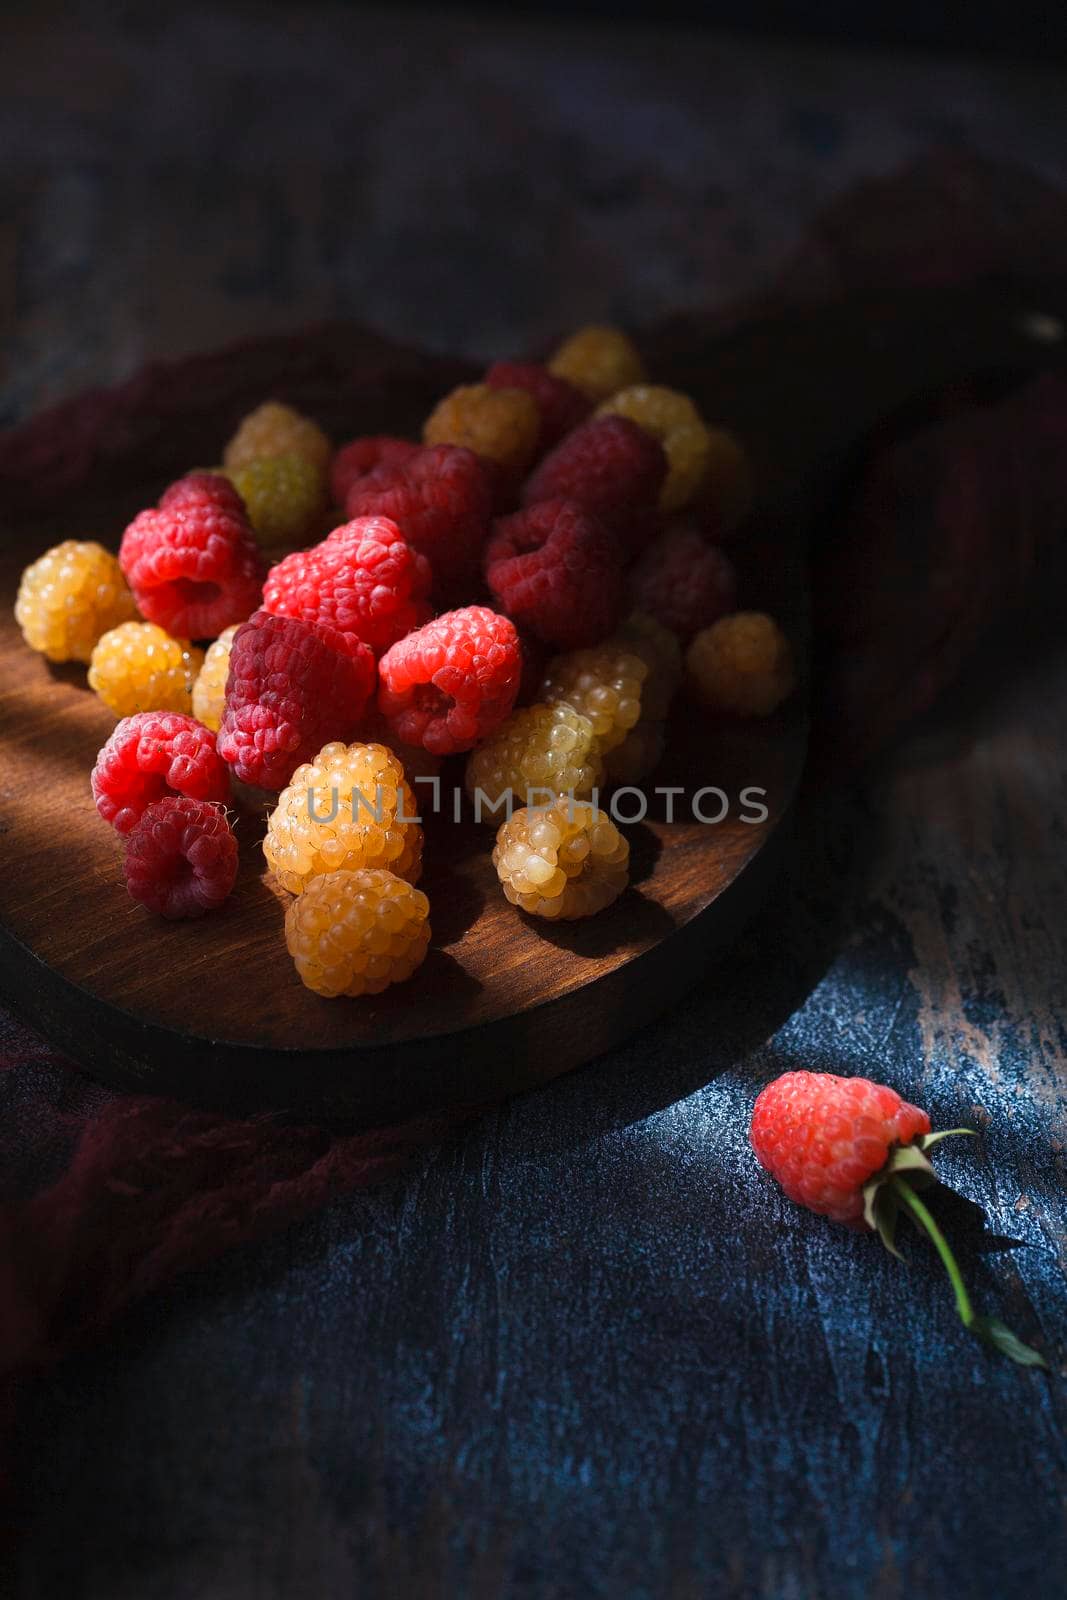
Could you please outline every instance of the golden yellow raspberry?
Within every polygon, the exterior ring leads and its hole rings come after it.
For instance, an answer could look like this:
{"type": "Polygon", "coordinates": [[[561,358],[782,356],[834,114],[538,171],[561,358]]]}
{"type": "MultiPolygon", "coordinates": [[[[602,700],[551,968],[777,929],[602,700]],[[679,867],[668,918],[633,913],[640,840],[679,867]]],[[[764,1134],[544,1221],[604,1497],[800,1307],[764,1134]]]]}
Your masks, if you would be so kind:
{"type": "Polygon", "coordinates": [[[388,870],[366,869],[333,871],[315,878],[287,910],[285,922],[286,943],[302,982],[314,992],[326,997],[373,995],[410,977],[425,957],[430,937],[428,896],[388,870]]]}
{"type": "Polygon", "coordinates": [[[298,454],[256,458],[227,473],[241,496],[257,539],[264,546],[299,545],[317,532],[327,503],[326,473],[318,463],[298,454]]]}
{"type": "Polygon", "coordinates": [[[708,431],[708,457],[701,497],[715,508],[720,528],[723,534],[732,532],[751,511],[754,500],[754,482],[751,464],[746,451],[734,434],[725,429],[710,427],[708,431]]]}
{"type": "Polygon", "coordinates": [[[115,556],[95,541],[66,540],[43,554],[22,573],[14,614],[28,645],[52,661],[89,661],[100,635],[137,615],[136,606],[115,556]]]}
{"type": "Polygon", "coordinates": [[[192,690],[192,714],[207,727],[216,732],[220,726],[224,705],[229,668],[230,647],[239,624],[232,624],[208,648],[192,690]]]}
{"type": "Polygon", "coordinates": [[[648,613],[634,610],[613,636],[613,641],[642,658],[648,670],[642,693],[641,720],[659,721],[666,716],[671,702],[681,684],[683,675],[682,650],[676,635],[648,613]]]}
{"type": "Polygon", "coordinates": [[[498,822],[509,799],[513,807],[545,799],[549,795],[571,795],[584,800],[603,780],[603,762],[591,721],[565,702],[551,706],[539,704],[515,710],[487,742],[468,756],[465,781],[468,794],[480,805],[480,821],[498,822]]]}
{"type": "Polygon", "coordinates": [[[88,676],[89,684],[118,718],[140,711],[163,710],[191,714],[193,685],[203,663],[203,652],[186,641],[173,638],[155,624],[130,621],[109,630],[98,641],[91,655],[88,676]]]}
{"type": "Polygon", "coordinates": [[[531,914],[551,920],[571,920],[591,916],[613,902],[625,888],[628,878],[629,845],[604,811],[586,802],[561,800],[548,809],[522,808],[499,828],[492,859],[507,899],[531,914]]]}
{"type": "Polygon", "coordinates": [[[606,779],[613,784],[628,785],[639,784],[653,772],[661,760],[666,742],[666,729],[662,720],[654,721],[642,717],[622,742],[605,756],[606,779]]]}
{"type": "Polygon", "coordinates": [[[423,437],[427,445],[447,444],[466,447],[480,456],[494,460],[512,476],[521,476],[532,461],[540,434],[540,411],[531,393],[524,389],[477,384],[457,387],[441,400],[424,424],[423,437]]]}
{"type": "Polygon", "coordinates": [[[660,508],[665,512],[676,511],[689,504],[703,485],[711,453],[708,430],[692,400],[687,396],[664,386],[638,384],[619,391],[598,408],[597,415],[617,414],[626,417],[659,440],[667,457],[668,472],[660,493],[660,508]]]}
{"type": "Polygon", "coordinates": [[[309,762],[298,766],[269,819],[263,847],[267,863],[285,890],[300,895],[314,879],[324,874],[367,867],[385,868],[409,881],[417,881],[421,868],[423,837],[413,793],[406,780],[402,764],[392,752],[380,744],[330,742],[309,762]]]}
{"type": "Polygon", "coordinates": [[[745,715],[769,715],[791,694],[796,680],[790,643],[774,619],[760,612],[742,612],[725,617],[698,633],[690,643],[685,655],[688,680],[696,696],[711,708],[745,715]]]}
{"type": "Polygon", "coordinates": [[[240,468],[255,460],[279,456],[296,455],[316,465],[323,474],[327,471],[332,451],[331,440],[315,422],[288,406],[276,401],[267,401],[245,416],[224,450],[223,463],[228,472],[240,468]]]}
{"type": "Polygon", "coordinates": [[[622,743],[641,715],[642,689],[649,668],[640,656],[609,639],[600,645],[565,653],[549,661],[537,698],[548,705],[565,701],[590,720],[602,755],[606,754],[622,743]]]}
{"type": "Polygon", "coordinates": [[[549,370],[557,376],[567,380],[594,401],[602,401],[619,390],[642,382],[645,376],[642,359],[632,342],[625,333],[614,327],[592,325],[579,330],[558,347],[548,363],[549,370]]]}

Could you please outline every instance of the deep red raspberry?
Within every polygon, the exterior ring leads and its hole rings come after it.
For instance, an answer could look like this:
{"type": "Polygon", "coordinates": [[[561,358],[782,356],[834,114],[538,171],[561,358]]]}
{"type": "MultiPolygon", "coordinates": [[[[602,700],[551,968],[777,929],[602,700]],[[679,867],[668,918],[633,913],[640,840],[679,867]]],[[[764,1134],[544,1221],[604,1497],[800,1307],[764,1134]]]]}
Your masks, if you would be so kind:
{"type": "Polygon", "coordinates": [[[243,785],[280,791],[301,762],[311,759],[327,741],[346,740],[355,733],[375,682],[375,662],[370,648],[324,624],[314,624],[260,610],[238,629],[232,643],[224,712],[218,736],[218,751],[243,785]]]}
{"type": "Polygon", "coordinates": [[[180,795],[201,800],[225,802],[230,794],[228,771],[217,751],[215,734],[193,717],[173,712],[147,711],[121,719],[99,754],[91,776],[92,791],[100,816],[121,834],[129,833],[147,806],[167,796],[180,795]]]}
{"type": "Polygon", "coordinates": [[[395,522],[411,545],[428,557],[432,567],[437,598],[468,586],[476,575],[491,516],[493,490],[490,478],[476,454],[462,447],[440,445],[421,448],[402,466],[381,466],[355,483],[346,500],[347,517],[384,516],[395,522]]]}
{"type": "Polygon", "coordinates": [[[168,796],[148,806],[127,837],[124,870],[129,894],[155,913],[169,919],[194,918],[219,907],[231,893],[239,865],[237,843],[222,806],[183,796],[168,796]]]}
{"type": "Polygon", "coordinates": [[[648,547],[629,573],[629,591],[633,608],[651,615],[685,642],[695,633],[736,609],[737,583],[734,565],[722,549],[708,542],[688,519],[670,526],[648,547]]]}
{"type": "Polygon", "coordinates": [[[355,635],[378,654],[428,619],[432,613],[426,598],[430,591],[432,576],[429,561],[406,541],[395,523],[383,517],[363,517],[344,524],[311,550],[290,555],[271,569],[263,588],[263,607],[274,614],[299,617],[309,622],[325,622],[342,633],[355,635]]]}
{"type": "Polygon", "coordinates": [[[619,621],[623,604],[622,557],[615,537],[596,519],[571,500],[544,501],[497,522],[486,553],[486,578],[494,597],[518,626],[565,650],[594,644],[607,635],[619,621]]]}
{"type": "Polygon", "coordinates": [[[358,437],[340,448],[334,455],[330,470],[330,488],[333,501],[338,505],[344,506],[348,492],[356,481],[380,466],[393,467],[402,465],[421,448],[413,442],[388,435],[358,437]]]}
{"type": "Polygon", "coordinates": [[[667,459],[660,442],[627,418],[612,415],[592,418],[569,433],[543,461],[530,477],[523,490],[522,503],[526,506],[563,497],[580,504],[614,532],[626,552],[635,555],[659,530],[658,499],[667,471],[667,459]]]}
{"type": "Polygon", "coordinates": [[[550,449],[566,434],[578,426],[591,411],[592,402],[567,380],[557,377],[541,364],[500,361],[493,364],[485,374],[485,383],[492,388],[522,388],[531,393],[538,406],[541,424],[537,447],[538,457],[550,449]]]}
{"type": "Polygon", "coordinates": [[[162,498],[158,509],[142,511],[125,530],[118,559],[143,616],[175,637],[187,639],[213,638],[233,623],[242,621],[256,608],[266,567],[236,491],[216,474],[194,474],[172,486],[162,498]]]}
{"type": "Polygon", "coordinates": [[[504,721],[514,705],[522,669],[521,649],[516,629],[508,619],[483,606],[471,606],[444,614],[392,646],[380,662],[379,708],[398,739],[442,756],[469,749],[504,721]]]}
{"type": "Polygon", "coordinates": [[[931,1129],[928,1113],[902,1100],[894,1090],[861,1077],[844,1077],[825,1073],[792,1070],[765,1087],[756,1100],[749,1134],[758,1162],[774,1176],[790,1198],[816,1212],[853,1226],[863,1226],[864,1186],[885,1164],[894,1144],[907,1144],[931,1129]]]}

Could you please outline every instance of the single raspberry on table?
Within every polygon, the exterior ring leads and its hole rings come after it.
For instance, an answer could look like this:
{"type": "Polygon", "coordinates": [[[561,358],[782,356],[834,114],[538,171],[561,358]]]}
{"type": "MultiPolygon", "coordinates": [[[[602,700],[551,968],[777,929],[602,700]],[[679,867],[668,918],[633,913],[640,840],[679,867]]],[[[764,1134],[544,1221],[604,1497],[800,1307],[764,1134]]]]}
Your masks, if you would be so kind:
{"type": "Polygon", "coordinates": [[[623,579],[620,550],[614,536],[594,517],[573,501],[544,501],[496,522],[484,562],[488,586],[498,602],[517,625],[564,650],[598,643],[618,622],[623,602],[623,579]]]}
{"type": "Polygon", "coordinates": [[[507,900],[533,915],[555,921],[575,920],[594,915],[618,898],[628,882],[629,846],[607,814],[592,804],[564,799],[552,806],[521,809],[499,827],[492,859],[507,900]]]}
{"type": "Polygon", "coordinates": [[[937,1181],[927,1151],[947,1136],[970,1132],[961,1128],[932,1133],[928,1113],[902,1099],[896,1091],[865,1078],[802,1071],[789,1071],[764,1087],[755,1101],[749,1135],[757,1160],[779,1183],[789,1198],[813,1211],[857,1229],[876,1229],[887,1248],[896,1255],[895,1224],[902,1209],[933,1243],[952,1281],[958,1313],[968,1330],[1020,1364],[1045,1366],[1044,1359],[997,1321],[976,1316],[949,1246],[918,1192],[937,1181]]]}
{"type": "Polygon", "coordinates": [[[330,492],[335,503],[343,508],[349,491],[357,481],[379,467],[403,466],[421,448],[413,442],[388,435],[359,436],[339,448],[334,456],[330,470],[330,492]]]}
{"type": "Polygon", "coordinates": [[[203,653],[185,640],[173,638],[156,624],[130,621],[119,625],[101,636],[93,650],[88,671],[89,685],[116,716],[121,717],[148,710],[167,710],[191,713],[193,686],[204,660],[203,653]]]}
{"type": "Polygon", "coordinates": [[[539,803],[551,795],[587,798],[603,781],[603,761],[591,721],[564,701],[553,705],[536,704],[515,711],[496,732],[468,757],[464,786],[479,811],[479,821],[499,822],[502,809],[539,803]]]}
{"type": "Polygon", "coordinates": [[[736,603],[737,581],[733,563],[721,549],[707,541],[690,520],[667,527],[646,549],[629,574],[629,593],[633,605],[671,630],[684,643],[695,633],[733,611],[736,603]]]}
{"type": "Polygon", "coordinates": [[[643,686],[649,668],[639,655],[622,647],[614,637],[597,646],[557,656],[549,663],[537,698],[544,703],[566,702],[590,719],[602,754],[606,755],[620,745],[637,723],[641,715],[643,686]]]}
{"type": "Polygon", "coordinates": [[[178,637],[195,639],[216,637],[226,626],[245,619],[257,605],[266,568],[239,496],[228,481],[212,474],[195,474],[171,487],[155,509],[142,511],[125,530],[120,549],[119,560],[143,616],[178,637]]]}
{"type": "Polygon", "coordinates": [[[575,385],[593,402],[601,401],[622,388],[641,382],[645,375],[641,356],[628,336],[621,330],[612,326],[592,325],[578,330],[559,346],[548,363],[551,372],[575,385]]]}
{"type": "Polygon", "coordinates": [[[440,401],[424,425],[423,436],[426,445],[448,445],[465,447],[493,463],[508,482],[517,483],[530,464],[537,449],[542,417],[533,395],[524,387],[496,387],[483,383],[456,388],[440,401]]]}
{"type": "Polygon", "coordinates": [[[393,645],[380,660],[379,710],[398,739],[442,756],[469,749],[500,726],[514,706],[522,670],[521,645],[512,621],[483,606],[470,606],[441,615],[393,645]]]}
{"type": "Polygon", "coordinates": [[[226,802],[230,794],[228,770],[217,753],[215,735],[192,717],[180,713],[148,711],[132,715],[119,722],[98,756],[90,780],[98,814],[121,834],[129,833],[148,805],[169,795],[181,795],[200,800],[226,802]]]}
{"type": "Polygon", "coordinates": [[[263,844],[265,859],[283,888],[300,895],[316,877],[342,869],[384,868],[414,883],[421,872],[423,837],[415,798],[397,754],[381,744],[330,742],[294,772],[270,816],[263,844]]]}
{"type": "Polygon", "coordinates": [[[352,520],[333,531],[326,539],[308,551],[293,553],[272,568],[263,586],[263,606],[270,613],[326,623],[341,633],[353,634],[378,654],[425,622],[432,613],[427,600],[433,578],[427,558],[410,545],[394,522],[384,517],[368,516],[352,520]]]}
{"type": "Polygon", "coordinates": [[[231,480],[241,497],[253,530],[261,546],[268,548],[301,543],[320,530],[327,501],[326,478],[321,467],[298,454],[254,459],[230,471],[231,480]]]}
{"type": "Polygon", "coordinates": [[[659,442],[635,423],[621,417],[595,417],[575,428],[548,454],[525,484],[521,498],[525,506],[563,497],[582,506],[615,534],[626,553],[632,556],[645,546],[661,528],[657,502],[667,473],[667,458],[659,442]]]}
{"type": "Polygon", "coordinates": [[[167,796],[149,805],[126,837],[125,874],[129,894],[153,912],[171,920],[197,917],[220,907],[233,889],[238,867],[237,843],[222,806],[207,801],[183,796],[167,796]]]}
{"type": "Polygon", "coordinates": [[[43,554],[22,572],[14,613],[26,643],[52,661],[89,661],[99,638],[110,629],[136,617],[136,606],[116,557],[95,541],[66,540],[43,554]]]}
{"type": "Polygon", "coordinates": [[[260,610],[238,629],[232,644],[224,711],[218,737],[218,751],[242,784],[269,790],[282,790],[296,768],[331,739],[348,737],[357,727],[375,683],[375,661],[368,647],[324,624],[314,624],[260,610]]]}
{"type": "Polygon", "coordinates": [[[544,365],[528,362],[497,361],[486,371],[485,382],[490,388],[523,389],[529,392],[537,404],[540,420],[535,454],[540,456],[585,419],[591,408],[591,400],[570,382],[552,373],[544,365]]]}
{"type": "Polygon", "coordinates": [[[688,684],[695,698],[711,709],[743,716],[768,716],[792,694],[796,679],[790,643],[776,622],[765,613],[737,612],[720,619],[694,636],[686,650],[685,661],[688,684]]]}
{"type": "Polygon", "coordinates": [[[269,401],[262,404],[244,417],[224,450],[223,462],[227,469],[241,468],[253,460],[294,454],[303,457],[324,472],[328,471],[332,449],[331,440],[314,421],[289,406],[276,401],[269,401]]]}
{"type": "Polygon", "coordinates": [[[382,465],[354,483],[346,499],[346,514],[351,519],[376,515],[394,521],[410,544],[430,560],[437,596],[470,586],[477,576],[481,552],[489,530],[494,491],[488,474],[476,455],[468,449],[444,445],[419,449],[402,465],[382,465]]]}
{"type": "Polygon", "coordinates": [[[312,991],[327,998],[380,993],[391,985],[407,980],[424,960],[430,939],[429,902],[424,893],[385,869],[337,870],[316,878],[287,909],[285,924],[286,943],[302,982],[312,991]]]}
{"type": "Polygon", "coordinates": [[[192,714],[207,727],[217,734],[221,723],[225,702],[225,694],[229,671],[229,661],[232,642],[240,624],[233,624],[222,632],[207,648],[202,665],[192,687],[192,714]]]}
{"type": "Polygon", "coordinates": [[[616,415],[628,418],[660,441],[667,457],[668,471],[659,496],[660,509],[666,513],[681,509],[694,501],[703,485],[711,456],[709,431],[693,401],[686,395],[661,385],[637,384],[623,389],[603,402],[597,416],[616,415]]]}

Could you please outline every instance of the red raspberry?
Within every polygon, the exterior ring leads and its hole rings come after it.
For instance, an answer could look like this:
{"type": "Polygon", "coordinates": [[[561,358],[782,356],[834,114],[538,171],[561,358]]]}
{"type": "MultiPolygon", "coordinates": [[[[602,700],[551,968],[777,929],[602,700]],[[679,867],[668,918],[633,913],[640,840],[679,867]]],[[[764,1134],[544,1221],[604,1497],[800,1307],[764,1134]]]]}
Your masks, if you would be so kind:
{"type": "Polygon", "coordinates": [[[147,806],[167,796],[180,795],[200,800],[225,802],[230,796],[228,770],[216,750],[216,735],[193,717],[173,712],[145,711],[120,720],[98,757],[91,776],[92,791],[100,816],[121,834],[129,833],[147,806]]]}
{"type": "Polygon", "coordinates": [[[333,501],[343,507],[349,490],[355,482],[380,466],[401,466],[420,449],[415,443],[388,435],[358,437],[340,448],[333,458],[330,470],[330,488],[333,501]]]}
{"type": "Polygon", "coordinates": [[[792,1070],[765,1087],[756,1100],[749,1134],[758,1162],[774,1176],[790,1198],[816,1212],[853,1226],[863,1226],[864,1185],[886,1164],[892,1145],[905,1145],[931,1130],[928,1113],[902,1100],[894,1090],[861,1077],[848,1078],[830,1074],[792,1070]]]}
{"type": "Polygon", "coordinates": [[[519,388],[527,390],[537,403],[540,415],[540,429],[536,452],[539,457],[584,420],[591,410],[591,401],[567,380],[556,376],[541,364],[500,361],[488,368],[484,381],[490,388],[519,388]]]}
{"type": "Polygon", "coordinates": [[[486,577],[493,595],[518,626],[565,650],[596,644],[616,626],[623,608],[623,582],[621,556],[615,537],[579,505],[567,500],[544,501],[497,522],[486,555],[486,577]]]}
{"type": "Polygon", "coordinates": [[[325,622],[341,633],[354,635],[378,654],[428,619],[432,612],[426,601],[432,578],[429,561],[408,544],[395,523],[383,517],[363,517],[342,525],[311,550],[290,555],[272,568],[263,587],[263,608],[277,615],[298,617],[310,622],[325,622]]]}
{"type": "Polygon", "coordinates": [[[569,433],[541,463],[528,480],[521,495],[524,506],[562,497],[577,502],[614,532],[627,554],[637,553],[659,529],[658,500],[667,471],[667,458],[659,441],[627,418],[610,415],[592,418],[569,433]]]}
{"type": "Polygon", "coordinates": [[[218,736],[218,751],[243,785],[280,791],[300,763],[310,759],[330,740],[347,740],[356,730],[375,682],[375,665],[371,649],[328,625],[274,615],[261,609],[238,630],[233,639],[224,712],[218,736]]]}
{"type": "Polygon", "coordinates": [[[238,846],[223,808],[208,801],[181,796],[168,796],[149,805],[127,837],[124,870],[129,894],[150,910],[169,919],[194,918],[219,907],[232,892],[238,868],[238,846]]]}
{"type": "Polygon", "coordinates": [[[490,476],[474,452],[458,446],[439,445],[420,448],[403,466],[380,466],[352,486],[346,501],[347,517],[384,516],[395,522],[410,544],[429,558],[437,590],[446,593],[470,584],[477,571],[479,558],[490,524],[493,489],[490,476]]]}
{"type": "Polygon", "coordinates": [[[471,606],[442,615],[391,647],[380,662],[379,708],[396,737],[410,745],[418,744],[437,756],[467,750],[505,721],[515,702],[522,669],[521,647],[514,625],[506,618],[484,606],[471,606]]]}
{"type": "Polygon", "coordinates": [[[225,627],[245,619],[258,604],[265,567],[239,495],[227,481],[214,474],[193,474],[171,486],[161,499],[158,509],[142,511],[125,530],[119,554],[120,564],[143,616],[175,637],[195,639],[216,637],[225,627]]]}
{"type": "Polygon", "coordinates": [[[648,546],[629,574],[629,589],[633,607],[648,614],[675,633],[684,644],[693,634],[735,609],[737,596],[736,572],[730,559],[720,548],[707,542],[692,522],[685,521],[669,527],[648,546]]]}

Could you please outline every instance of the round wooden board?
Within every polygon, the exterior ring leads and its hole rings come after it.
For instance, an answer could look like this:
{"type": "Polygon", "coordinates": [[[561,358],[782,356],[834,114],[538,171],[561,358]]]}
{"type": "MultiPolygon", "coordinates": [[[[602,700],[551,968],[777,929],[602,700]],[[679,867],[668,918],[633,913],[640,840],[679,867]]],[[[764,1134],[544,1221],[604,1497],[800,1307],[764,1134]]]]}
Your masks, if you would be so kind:
{"type": "MultiPolygon", "coordinates": [[[[659,1013],[695,981],[758,905],[804,760],[807,732],[803,692],[766,722],[719,722],[680,704],[672,723],[668,756],[651,783],[682,786],[673,823],[654,796],[647,820],[631,827],[632,884],[612,909],[587,923],[552,928],[514,911],[502,898],[490,861],[492,829],[447,814],[427,818],[426,871],[434,935],[428,960],[413,981],[372,999],[324,1001],[302,988],[284,947],[283,896],[269,880],[258,845],[263,820],[241,817],[242,868],[235,892],[221,913],[183,926],[155,920],[124,893],[119,841],[95,814],[87,777],[114,720],[86,686],[84,668],[51,666],[24,646],[10,611],[22,566],[61,537],[94,537],[115,548],[127,519],[191,463],[211,461],[238,416],[261,398],[278,394],[318,416],[338,437],[371,431],[413,431],[444,388],[468,374],[461,364],[422,359],[352,330],[332,330],[298,340],[274,340],[148,373],[19,443],[42,459],[16,483],[0,561],[0,955],[5,999],[99,1078],[123,1088],[171,1094],[197,1104],[361,1122],[381,1121],[458,1103],[478,1104],[550,1079],[612,1046],[659,1013]],[[714,826],[691,819],[691,795],[707,785],[726,792],[730,813],[714,826]],[[741,790],[765,790],[766,820],[742,820],[741,790]],[[79,427],[89,439],[84,462],[67,437],[79,427]]],[[[934,305],[920,373],[886,340],[884,307],[875,343],[862,347],[872,325],[862,306],[828,332],[813,315],[728,333],[675,323],[649,349],[651,371],[697,395],[709,417],[739,427],[753,451],[767,495],[757,526],[738,549],[742,603],[777,614],[806,661],[805,532],[825,475],[863,426],[922,382],[965,370],[966,317],[943,336],[944,310],[934,305]]],[[[446,795],[462,777],[459,763],[442,778],[446,795]]],[[[989,310],[979,301],[968,312],[971,323],[989,310]]]]}

